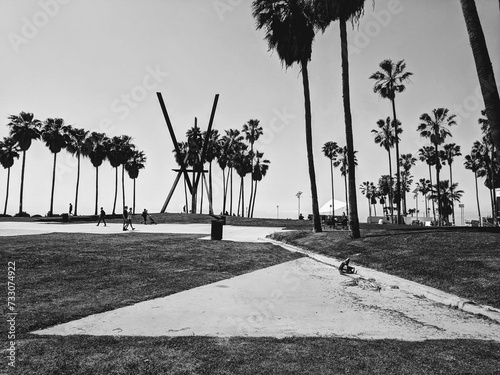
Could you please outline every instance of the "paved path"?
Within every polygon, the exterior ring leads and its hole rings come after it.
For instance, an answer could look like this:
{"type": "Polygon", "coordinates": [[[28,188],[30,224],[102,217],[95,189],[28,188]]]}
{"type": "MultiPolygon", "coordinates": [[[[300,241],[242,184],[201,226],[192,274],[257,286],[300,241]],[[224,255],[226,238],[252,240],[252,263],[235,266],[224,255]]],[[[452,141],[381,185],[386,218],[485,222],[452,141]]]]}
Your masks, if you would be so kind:
{"type": "MultiPolygon", "coordinates": [[[[466,302],[455,296],[412,282],[366,268],[359,267],[358,278],[340,275],[336,268],[337,260],[285,245],[288,250],[304,252],[308,257],[303,258],[164,297],[88,317],[35,332],[35,334],[69,335],[74,334],[97,335],[176,336],[193,335],[218,336],[269,336],[273,337],[302,336],[351,337],[365,339],[389,339],[412,340],[469,338],[500,341],[500,324],[493,319],[500,316],[498,310],[491,312],[492,319],[485,319],[476,314],[488,315],[488,308],[474,306],[476,315],[463,311],[466,302]],[[377,282],[367,282],[371,277],[377,282]]],[[[110,224],[106,227],[97,227],[93,224],[63,224],[0,222],[0,235],[36,234],[54,232],[115,233],[134,236],[134,232],[122,232],[120,224],[110,224]]],[[[210,224],[159,224],[155,225],[137,225],[137,232],[160,233],[193,233],[206,234],[209,239],[210,224]]],[[[224,226],[224,238],[236,241],[271,241],[263,237],[281,228],[243,227],[224,226]]]]}

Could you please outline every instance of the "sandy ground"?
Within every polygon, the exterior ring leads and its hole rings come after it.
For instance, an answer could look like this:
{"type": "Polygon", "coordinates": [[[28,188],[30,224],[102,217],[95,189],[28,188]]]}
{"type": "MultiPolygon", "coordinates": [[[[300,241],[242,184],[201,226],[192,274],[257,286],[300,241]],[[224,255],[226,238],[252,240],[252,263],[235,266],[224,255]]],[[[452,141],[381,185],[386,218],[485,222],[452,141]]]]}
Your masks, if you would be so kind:
{"type": "MultiPolygon", "coordinates": [[[[303,336],[346,337],[366,339],[396,339],[403,340],[454,339],[463,338],[500,341],[500,324],[492,320],[441,304],[399,288],[407,284],[404,280],[359,267],[361,278],[378,277],[376,282],[356,282],[353,278],[342,275],[330,264],[306,257],[278,265],[161,298],[110,311],[34,332],[36,334],[65,335],[79,334],[92,335],[175,336],[197,335],[227,337],[233,336],[268,337],[303,336]]],[[[0,235],[38,234],[52,232],[121,233],[128,236],[134,233],[121,231],[121,224],[110,224],[106,227],[98,227],[94,224],[54,224],[1,222],[0,235]]],[[[137,232],[160,233],[191,233],[208,234],[203,238],[209,238],[210,224],[160,224],[156,225],[137,225],[137,232]]],[[[224,226],[224,238],[235,241],[263,241],[264,236],[281,229],[275,228],[224,226]]]]}

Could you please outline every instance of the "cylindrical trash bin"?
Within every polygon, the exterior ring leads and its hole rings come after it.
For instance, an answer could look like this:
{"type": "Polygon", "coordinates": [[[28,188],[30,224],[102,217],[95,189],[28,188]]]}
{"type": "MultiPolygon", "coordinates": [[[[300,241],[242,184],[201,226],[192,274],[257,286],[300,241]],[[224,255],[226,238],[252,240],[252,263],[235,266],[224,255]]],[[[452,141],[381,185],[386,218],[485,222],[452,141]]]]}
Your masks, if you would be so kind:
{"type": "Polygon", "coordinates": [[[211,240],[222,240],[223,234],[223,221],[219,220],[212,220],[211,223],[211,240]]]}
{"type": "Polygon", "coordinates": [[[69,222],[69,214],[67,213],[63,213],[62,216],[62,222],[65,223],[69,222]]]}

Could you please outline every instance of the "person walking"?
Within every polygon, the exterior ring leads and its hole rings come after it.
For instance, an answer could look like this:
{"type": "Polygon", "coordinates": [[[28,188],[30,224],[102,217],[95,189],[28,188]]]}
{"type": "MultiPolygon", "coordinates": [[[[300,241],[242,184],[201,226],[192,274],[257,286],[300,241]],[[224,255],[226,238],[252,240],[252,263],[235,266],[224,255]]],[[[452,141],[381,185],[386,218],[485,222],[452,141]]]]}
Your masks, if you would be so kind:
{"type": "Polygon", "coordinates": [[[148,213],[147,209],[144,209],[142,213],[143,223],[143,224],[147,224],[147,221],[148,213]]]}
{"type": "Polygon", "coordinates": [[[102,220],[103,224],[104,222],[104,226],[106,226],[105,217],[106,214],[104,210],[103,211],[103,207],[101,207],[99,217],[99,219],[97,225],[98,227],[102,220]]]}
{"type": "Polygon", "coordinates": [[[122,216],[123,218],[123,231],[129,230],[128,229],[128,206],[125,206],[123,212],[122,216]]]}
{"type": "Polygon", "coordinates": [[[73,207],[72,203],[69,203],[69,214],[71,217],[72,213],[73,207]]]}
{"type": "Polygon", "coordinates": [[[128,213],[128,217],[127,226],[129,225],[133,231],[134,229],[135,231],[135,229],[132,224],[132,217],[133,213],[132,212],[132,208],[130,208],[128,213]]]}

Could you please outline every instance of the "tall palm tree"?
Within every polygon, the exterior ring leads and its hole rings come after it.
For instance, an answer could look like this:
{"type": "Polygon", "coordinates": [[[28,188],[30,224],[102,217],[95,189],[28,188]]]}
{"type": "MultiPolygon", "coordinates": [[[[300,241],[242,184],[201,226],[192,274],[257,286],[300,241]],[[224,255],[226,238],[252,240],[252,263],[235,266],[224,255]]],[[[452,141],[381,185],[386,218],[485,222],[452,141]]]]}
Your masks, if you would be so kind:
{"type": "Polygon", "coordinates": [[[255,163],[252,174],[252,179],[255,185],[254,190],[253,201],[251,204],[251,217],[253,217],[254,210],[257,191],[258,182],[260,182],[266,175],[269,168],[270,161],[266,159],[263,159],[264,153],[256,151],[255,156],[255,163]]]}
{"type": "Polygon", "coordinates": [[[0,163],[4,169],[7,169],[7,178],[6,193],[4,210],[3,214],[5,217],[7,210],[9,193],[10,177],[10,169],[13,165],[15,159],[19,159],[19,149],[15,140],[11,137],[4,137],[2,142],[0,140],[0,163]]]}
{"type": "Polygon", "coordinates": [[[475,181],[476,201],[477,205],[479,222],[481,223],[481,214],[479,198],[478,185],[478,172],[480,168],[480,162],[478,157],[472,151],[471,153],[465,156],[465,160],[464,165],[466,169],[470,170],[474,173],[475,181]]]}
{"type": "Polygon", "coordinates": [[[324,144],[324,145],[322,150],[325,156],[330,160],[331,182],[331,194],[333,209],[333,213],[331,214],[334,214],[335,209],[334,204],[335,200],[334,199],[335,195],[334,194],[334,163],[339,155],[340,148],[336,142],[329,141],[324,144]]]}
{"type": "Polygon", "coordinates": [[[486,109],[485,111],[491,124],[493,140],[500,158],[500,97],[495,79],[494,72],[479,18],[474,0],[460,0],[461,5],[469,37],[482,94],[486,109]]]}
{"type": "MultiPolygon", "coordinates": [[[[259,125],[260,121],[256,119],[250,119],[245,125],[244,123],[242,131],[245,134],[245,138],[248,142],[250,146],[250,154],[251,158],[252,172],[253,172],[254,161],[255,157],[254,152],[254,144],[259,138],[263,133],[263,128],[259,125]]],[[[250,203],[252,202],[253,192],[253,183],[251,183],[250,203]]],[[[250,217],[250,208],[247,216],[250,217]]]]}
{"type": "Polygon", "coordinates": [[[87,139],[89,132],[83,129],[71,127],[68,132],[69,137],[68,142],[66,146],[66,150],[73,155],[77,157],[77,176],[75,194],[74,211],[74,215],[78,215],[78,199],[80,178],[81,162],[81,157],[84,156],[84,157],[88,156],[91,150],[87,141],[87,139]]]}
{"type": "MultiPolygon", "coordinates": [[[[406,64],[403,59],[395,63],[390,59],[385,59],[379,65],[381,70],[372,74],[369,78],[376,80],[373,91],[379,94],[382,98],[386,98],[390,100],[392,105],[393,118],[395,126],[395,133],[399,135],[398,128],[399,124],[397,121],[395,101],[396,94],[404,92],[406,88],[403,83],[410,82],[410,77],[413,73],[405,71],[406,67],[406,64]]],[[[401,223],[401,207],[400,176],[399,164],[397,164],[396,200],[398,217],[397,224],[401,223]]],[[[399,160],[399,140],[396,136],[395,142],[396,154],[396,160],[399,160]]]]}
{"type": "Polygon", "coordinates": [[[44,123],[42,130],[42,138],[46,145],[53,154],[53,165],[52,182],[50,206],[49,213],[48,211],[49,216],[53,216],[53,207],[56,176],[56,169],[57,155],[62,149],[66,147],[69,141],[69,137],[68,133],[71,126],[65,125],[63,118],[48,118],[44,123]]]}
{"type": "Polygon", "coordinates": [[[203,165],[205,161],[202,158],[203,143],[203,139],[202,133],[195,123],[195,126],[189,129],[186,133],[188,148],[188,157],[187,164],[192,167],[193,172],[192,173],[193,179],[192,184],[193,191],[192,189],[191,210],[192,213],[197,213],[198,186],[203,169],[203,165]]]}
{"type": "MultiPolygon", "coordinates": [[[[360,185],[360,189],[362,193],[366,197],[368,201],[369,213],[369,217],[373,216],[372,215],[371,206],[373,203],[374,198],[375,200],[375,193],[376,189],[373,183],[374,182],[366,181],[360,185]]],[[[375,202],[376,204],[376,199],[375,202]]]]}
{"type": "Polygon", "coordinates": [[[403,170],[401,173],[401,184],[402,184],[401,188],[403,192],[402,196],[403,200],[403,212],[405,216],[407,214],[406,193],[410,191],[410,186],[412,182],[412,177],[413,177],[410,173],[411,167],[414,166],[417,159],[413,157],[411,153],[403,154],[400,156],[399,163],[403,170]]]}
{"type": "Polygon", "coordinates": [[[438,146],[443,143],[448,136],[452,136],[448,128],[456,124],[455,115],[449,114],[449,110],[444,108],[437,108],[432,111],[431,115],[425,113],[420,116],[420,120],[421,122],[417,129],[420,133],[421,137],[428,138],[435,148],[436,168],[436,183],[438,206],[438,212],[440,216],[439,224],[441,224],[441,220],[442,210],[441,212],[440,186],[439,172],[440,168],[439,151],[438,146]]]}
{"type": "Polygon", "coordinates": [[[378,185],[377,190],[378,190],[380,198],[380,203],[383,207],[383,214],[388,217],[388,208],[386,203],[387,199],[386,197],[390,195],[394,188],[390,185],[393,185],[393,180],[391,176],[387,175],[383,175],[379,178],[378,185]]]}
{"type": "MultiPolygon", "coordinates": [[[[448,164],[449,168],[450,180],[450,185],[453,186],[453,180],[452,165],[454,160],[456,156],[461,156],[461,146],[457,145],[453,143],[443,145],[442,153],[444,164],[448,164]]],[[[452,206],[452,222],[455,226],[455,213],[454,206],[452,206]]]]}
{"type": "Polygon", "coordinates": [[[92,164],[95,169],[95,206],[94,215],[98,215],[99,189],[99,168],[107,157],[109,153],[107,148],[110,143],[110,141],[104,133],[93,132],[86,138],[87,146],[89,153],[89,157],[92,164]]]}
{"type": "Polygon", "coordinates": [[[352,119],[350,103],[349,68],[348,51],[347,28],[346,24],[349,20],[353,24],[358,23],[360,18],[364,12],[364,6],[365,0],[317,0],[312,2],[315,12],[315,22],[316,26],[324,31],[328,27],[331,22],[339,21],[341,48],[342,72],[342,86],[345,127],[347,154],[347,158],[349,178],[349,196],[351,209],[349,216],[349,226],[352,238],[360,238],[359,220],[357,208],[356,183],[355,180],[355,155],[353,139],[352,119]]]}
{"type": "MultiPolygon", "coordinates": [[[[387,117],[385,121],[382,119],[378,119],[377,124],[379,130],[375,129],[371,131],[375,136],[374,142],[387,150],[389,162],[389,177],[392,179],[393,173],[392,175],[391,149],[394,145],[396,141],[396,128],[398,132],[397,136],[399,140],[399,136],[403,131],[398,120],[396,120],[397,126],[393,120],[392,122],[390,117],[387,117]]],[[[393,200],[394,196],[393,191],[393,184],[391,180],[389,198],[391,206],[391,222],[393,222],[393,200]]]]}
{"type": "Polygon", "coordinates": [[[226,212],[227,188],[226,178],[225,173],[227,167],[228,169],[229,161],[229,156],[227,151],[229,147],[229,139],[227,135],[222,137],[218,140],[218,146],[217,163],[222,171],[222,176],[223,198],[222,211],[224,215],[226,212]]]}
{"type": "Polygon", "coordinates": [[[498,159],[496,158],[496,154],[491,153],[491,145],[488,137],[482,137],[481,141],[474,141],[471,153],[473,154],[478,164],[478,177],[486,177],[484,184],[489,190],[490,194],[490,200],[492,212],[492,217],[495,223],[496,210],[495,193],[494,191],[496,186],[493,181],[499,181],[493,176],[500,175],[498,159]]]}
{"type": "Polygon", "coordinates": [[[135,214],[136,199],[136,180],[139,174],[140,170],[145,168],[145,164],[147,159],[143,151],[133,150],[132,154],[128,161],[126,162],[124,166],[129,176],[133,181],[133,203],[132,208],[133,210],[133,214],[135,214]]]}
{"type": "MultiPolygon", "coordinates": [[[[498,181],[496,178],[498,171],[495,170],[498,165],[498,160],[500,159],[500,155],[496,153],[495,146],[494,138],[493,133],[493,129],[489,120],[486,115],[486,111],[482,109],[481,113],[482,117],[478,119],[478,124],[480,124],[483,135],[483,143],[491,156],[489,158],[492,162],[487,166],[491,169],[488,174],[490,182],[490,184],[493,188],[491,189],[493,212],[497,212],[498,210],[497,206],[496,191],[495,187],[498,185],[498,181]]],[[[493,220],[496,226],[497,219],[497,215],[495,213],[493,216],[493,220]]]]}
{"type": "Polygon", "coordinates": [[[40,129],[42,125],[41,120],[35,119],[33,113],[21,112],[19,115],[13,115],[9,116],[10,122],[7,124],[10,128],[10,136],[16,141],[23,156],[22,163],[21,176],[20,193],[19,210],[18,215],[24,215],[23,208],[24,177],[25,173],[26,151],[31,147],[32,141],[40,139],[41,135],[40,129]]]}
{"type": "Polygon", "coordinates": [[[302,0],[255,0],[252,4],[253,15],[257,22],[257,29],[265,29],[265,37],[270,50],[276,50],[281,61],[285,64],[286,68],[290,67],[295,63],[300,63],[304,92],[306,145],[308,160],[308,166],[311,190],[314,229],[317,233],[322,231],[321,219],[319,213],[318,198],[313,154],[312,133],[312,121],[308,69],[308,63],[311,59],[312,45],[315,35],[313,20],[313,9],[302,0]]]}

